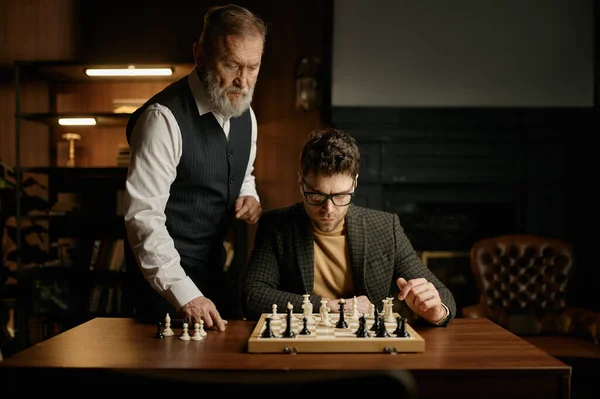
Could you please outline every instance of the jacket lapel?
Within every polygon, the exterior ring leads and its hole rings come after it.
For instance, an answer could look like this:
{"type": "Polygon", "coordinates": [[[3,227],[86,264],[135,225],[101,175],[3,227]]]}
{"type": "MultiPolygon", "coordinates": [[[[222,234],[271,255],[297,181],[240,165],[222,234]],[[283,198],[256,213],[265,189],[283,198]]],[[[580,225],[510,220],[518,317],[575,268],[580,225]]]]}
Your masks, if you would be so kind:
{"type": "Polygon", "coordinates": [[[366,285],[364,280],[366,263],[365,264],[365,259],[367,248],[367,240],[365,222],[364,218],[356,212],[354,205],[351,205],[346,218],[347,238],[351,264],[353,272],[353,277],[355,288],[355,292],[360,293],[364,292],[368,294],[366,285]]]}
{"type": "Polygon", "coordinates": [[[299,213],[299,217],[295,219],[301,221],[293,225],[294,239],[294,243],[296,250],[299,269],[301,274],[305,292],[311,294],[314,287],[314,241],[312,225],[301,203],[297,210],[299,213]]]}

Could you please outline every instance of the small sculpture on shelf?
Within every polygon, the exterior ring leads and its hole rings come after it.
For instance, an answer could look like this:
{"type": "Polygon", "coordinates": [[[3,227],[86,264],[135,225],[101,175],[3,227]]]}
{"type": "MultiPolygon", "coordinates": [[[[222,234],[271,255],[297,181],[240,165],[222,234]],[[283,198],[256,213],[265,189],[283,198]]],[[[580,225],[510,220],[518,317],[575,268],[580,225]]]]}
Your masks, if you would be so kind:
{"type": "Polygon", "coordinates": [[[66,133],[62,135],[62,138],[69,141],[69,150],[68,159],[66,165],[68,167],[74,167],[75,165],[75,140],[80,140],[81,138],[80,134],[74,133],[66,133]]]}

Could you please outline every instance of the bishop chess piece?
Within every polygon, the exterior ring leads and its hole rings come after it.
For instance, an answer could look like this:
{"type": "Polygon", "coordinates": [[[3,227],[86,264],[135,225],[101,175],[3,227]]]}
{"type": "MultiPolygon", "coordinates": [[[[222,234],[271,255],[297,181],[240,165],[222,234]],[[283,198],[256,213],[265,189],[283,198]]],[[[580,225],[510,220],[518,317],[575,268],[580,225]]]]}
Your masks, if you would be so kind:
{"type": "Polygon", "coordinates": [[[274,338],[275,336],[272,330],[271,325],[271,317],[266,317],[265,320],[265,327],[262,333],[261,334],[261,338],[274,338]]]}
{"type": "Polygon", "coordinates": [[[165,317],[165,319],[164,328],[162,332],[163,336],[167,337],[168,336],[173,336],[174,334],[173,330],[171,328],[171,319],[169,313],[167,313],[165,317]]]}
{"type": "Polygon", "coordinates": [[[361,315],[358,308],[358,301],[356,296],[354,296],[353,301],[353,307],[352,312],[350,317],[354,320],[358,320],[361,316],[361,315]]]}
{"type": "Polygon", "coordinates": [[[345,320],[345,302],[343,298],[339,300],[339,308],[340,306],[339,318],[335,326],[335,328],[341,329],[346,328],[348,328],[348,324],[345,320]]]}

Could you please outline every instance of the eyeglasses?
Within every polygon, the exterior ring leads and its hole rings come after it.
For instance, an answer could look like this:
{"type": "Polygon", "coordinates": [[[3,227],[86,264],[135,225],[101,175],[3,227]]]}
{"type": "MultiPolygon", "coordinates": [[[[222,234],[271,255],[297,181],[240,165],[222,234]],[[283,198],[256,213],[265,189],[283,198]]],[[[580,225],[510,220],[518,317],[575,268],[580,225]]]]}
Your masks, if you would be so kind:
{"type": "MultiPolygon", "coordinates": [[[[316,192],[308,192],[303,189],[303,193],[306,201],[309,205],[316,206],[321,206],[325,204],[330,199],[334,205],[339,206],[346,206],[350,204],[354,195],[354,192],[347,193],[327,194],[316,192]]],[[[303,177],[302,179],[304,187],[306,184],[303,177]]]]}

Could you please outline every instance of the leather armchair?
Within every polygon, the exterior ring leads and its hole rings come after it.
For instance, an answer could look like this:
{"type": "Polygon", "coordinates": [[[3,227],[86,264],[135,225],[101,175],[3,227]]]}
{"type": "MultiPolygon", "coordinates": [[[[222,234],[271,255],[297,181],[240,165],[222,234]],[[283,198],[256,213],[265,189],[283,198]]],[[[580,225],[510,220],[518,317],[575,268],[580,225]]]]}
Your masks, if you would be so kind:
{"type": "Polygon", "coordinates": [[[583,357],[600,358],[600,313],[566,305],[566,289],[574,269],[574,254],[570,244],[560,239],[529,235],[507,235],[483,239],[475,242],[470,251],[470,263],[480,294],[479,303],[460,309],[464,318],[485,317],[557,357],[583,357]]]}

